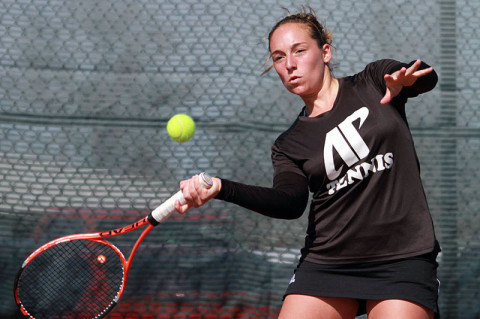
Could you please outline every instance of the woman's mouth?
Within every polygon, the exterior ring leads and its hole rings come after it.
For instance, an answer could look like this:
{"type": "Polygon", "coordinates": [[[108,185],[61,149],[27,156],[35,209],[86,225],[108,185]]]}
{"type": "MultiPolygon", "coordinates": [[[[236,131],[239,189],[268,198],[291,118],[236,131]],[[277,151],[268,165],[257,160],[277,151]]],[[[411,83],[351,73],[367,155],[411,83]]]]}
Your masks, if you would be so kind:
{"type": "Polygon", "coordinates": [[[301,77],[295,76],[291,76],[288,80],[289,83],[293,83],[298,82],[297,80],[301,77]]]}

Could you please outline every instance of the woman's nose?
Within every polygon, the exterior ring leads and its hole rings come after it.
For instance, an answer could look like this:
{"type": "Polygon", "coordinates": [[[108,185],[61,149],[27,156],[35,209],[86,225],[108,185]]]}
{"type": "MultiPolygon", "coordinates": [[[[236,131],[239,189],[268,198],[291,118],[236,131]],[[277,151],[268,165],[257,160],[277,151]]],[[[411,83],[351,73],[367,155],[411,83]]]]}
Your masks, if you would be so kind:
{"type": "Polygon", "coordinates": [[[289,55],[287,55],[286,58],[286,66],[287,70],[291,70],[296,69],[296,62],[294,57],[289,55]]]}

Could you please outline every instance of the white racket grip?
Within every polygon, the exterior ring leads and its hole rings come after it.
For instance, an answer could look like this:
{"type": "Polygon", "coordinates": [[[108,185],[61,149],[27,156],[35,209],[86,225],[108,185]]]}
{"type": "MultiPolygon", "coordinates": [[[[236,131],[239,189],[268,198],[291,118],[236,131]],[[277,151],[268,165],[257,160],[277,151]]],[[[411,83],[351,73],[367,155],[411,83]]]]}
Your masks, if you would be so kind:
{"type": "Polygon", "coordinates": [[[174,205],[176,200],[179,200],[181,204],[185,204],[185,198],[184,200],[183,192],[180,190],[159,206],[153,210],[151,214],[157,223],[160,223],[167,219],[174,211],[175,213],[175,209],[174,205]]]}
{"type": "MultiPolygon", "coordinates": [[[[152,211],[149,217],[149,222],[155,225],[162,222],[170,217],[171,214],[175,212],[175,202],[178,200],[183,205],[185,201],[182,190],[180,190],[159,206],[152,211]]],[[[202,186],[206,188],[212,188],[213,182],[210,176],[207,173],[203,172],[199,175],[199,181],[202,186]]]]}

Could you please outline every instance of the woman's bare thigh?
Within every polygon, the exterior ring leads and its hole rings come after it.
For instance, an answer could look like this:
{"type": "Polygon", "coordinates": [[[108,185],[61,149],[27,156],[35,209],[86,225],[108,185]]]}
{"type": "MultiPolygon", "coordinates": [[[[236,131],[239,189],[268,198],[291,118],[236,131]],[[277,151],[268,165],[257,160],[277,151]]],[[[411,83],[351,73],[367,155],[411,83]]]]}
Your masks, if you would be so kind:
{"type": "Polygon", "coordinates": [[[396,299],[390,299],[392,300],[375,301],[371,300],[367,302],[367,311],[369,319],[377,319],[381,318],[398,319],[404,318],[415,319],[434,319],[434,312],[416,303],[404,300],[396,299]]]}
{"type": "Polygon", "coordinates": [[[301,318],[304,319],[354,319],[356,315],[358,307],[358,303],[355,299],[339,298],[317,297],[304,295],[292,294],[286,297],[283,304],[279,317],[279,319],[297,319],[301,318]]]}

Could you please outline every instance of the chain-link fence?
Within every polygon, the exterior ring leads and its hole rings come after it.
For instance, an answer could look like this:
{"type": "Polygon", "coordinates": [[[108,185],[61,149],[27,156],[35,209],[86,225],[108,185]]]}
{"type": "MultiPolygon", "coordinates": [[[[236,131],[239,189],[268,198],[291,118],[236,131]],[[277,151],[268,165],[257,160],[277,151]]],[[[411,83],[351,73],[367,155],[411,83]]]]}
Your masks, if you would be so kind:
{"type": "MultiPolygon", "coordinates": [[[[285,90],[273,71],[261,77],[268,54],[266,43],[262,41],[275,21],[283,16],[282,6],[294,10],[299,7],[297,1],[207,0],[78,0],[1,0],[0,11],[0,318],[18,317],[12,292],[14,275],[26,256],[36,247],[56,237],[72,233],[108,230],[137,220],[177,190],[179,180],[202,171],[251,184],[271,185],[270,147],[276,137],[293,121],[303,103],[285,90]],[[165,130],[167,120],[175,113],[189,113],[197,122],[197,132],[191,141],[181,144],[171,141],[165,130]]],[[[441,288],[440,304],[443,318],[480,318],[480,267],[479,194],[480,118],[479,1],[427,0],[423,1],[329,0],[308,2],[333,34],[336,50],[334,75],[338,77],[360,71],[367,63],[384,57],[408,62],[418,57],[436,68],[440,81],[435,90],[408,102],[408,116],[422,166],[425,187],[443,251],[439,257],[441,288]]],[[[306,226],[306,216],[294,221],[273,220],[217,200],[168,220],[146,238],[134,261],[127,291],[110,318],[275,318],[281,305],[281,299],[297,261],[306,226]]],[[[128,251],[132,238],[125,234],[114,243],[128,251]]]]}

